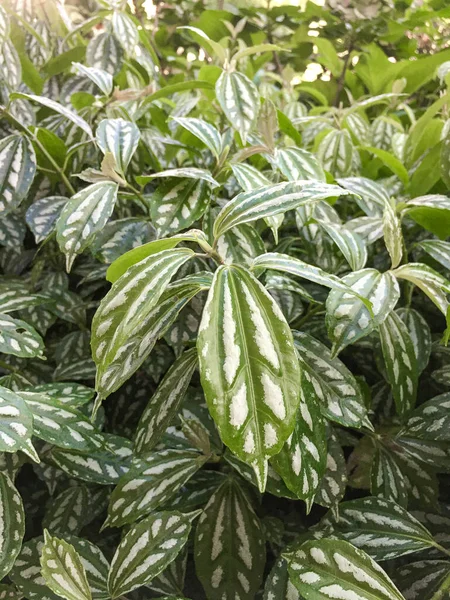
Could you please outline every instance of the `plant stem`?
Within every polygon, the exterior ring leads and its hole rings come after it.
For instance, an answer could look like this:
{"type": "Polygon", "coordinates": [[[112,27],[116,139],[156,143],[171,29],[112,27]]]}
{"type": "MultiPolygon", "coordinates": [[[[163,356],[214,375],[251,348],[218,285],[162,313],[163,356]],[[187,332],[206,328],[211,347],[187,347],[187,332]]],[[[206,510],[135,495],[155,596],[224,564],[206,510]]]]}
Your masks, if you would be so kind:
{"type": "Polygon", "coordinates": [[[436,542],[432,544],[436,549],[450,557],[450,551],[445,548],[436,542]]]}

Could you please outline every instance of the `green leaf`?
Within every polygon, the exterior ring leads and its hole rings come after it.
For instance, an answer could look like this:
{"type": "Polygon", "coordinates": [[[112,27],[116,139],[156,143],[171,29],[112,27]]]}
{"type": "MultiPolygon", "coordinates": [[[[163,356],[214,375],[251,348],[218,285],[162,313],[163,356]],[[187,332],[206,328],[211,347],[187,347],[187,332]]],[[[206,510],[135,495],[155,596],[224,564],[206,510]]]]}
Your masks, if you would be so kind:
{"type": "Polygon", "coordinates": [[[429,239],[431,240],[424,240],[417,243],[417,246],[424,250],[428,254],[435,260],[445,267],[446,269],[450,271],[450,242],[435,240],[429,239]]]}
{"type": "Polygon", "coordinates": [[[237,62],[243,58],[257,53],[262,53],[274,51],[288,51],[280,46],[270,43],[265,43],[263,44],[259,44],[242,49],[232,56],[232,61],[237,62]]]}
{"type": "Polygon", "coordinates": [[[321,221],[320,226],[329,236],[333,240],[340,250],[349,264],[352,270],[356,271],[364,268],[368,257],[366,245],[361,237],[356,233],[339,224],[325,221],[321,221]]]}
{"type": "Polygon", "coordinates": [[[2,43],[8,38],[10,30],[10,23],[8,15],[6,11],[1,7],[0,8],[0,44],[4,44],[2,43]]]}
{"type": "Polygon", "coordinates": [[[400,220],[398,218],[394,207],[388,202],[385,207],[383,214],[383,235],[386,246],[391,259],[391,268],[395,268],[400,264],[403,254],[403,238],[400,220]]]}
{"type": "Polygon", "coordinates": [[[449,304],[447,300],[447,296],[450,292],[450,282],[436,271],[430,267],[421,263],[408,263],[397,268],[393,273],[398,279],[404,279],[412,283],[421,289],[442,312],[446,317],[449,304]]]}
{"type": "Polygon", "coordinates": [[[71,487],[62,492],[49,503],[42,524],[47,529],[53,534],[63,536],[67,534],[77,535],[83,527],[88,517],[90,497],[86,487],[81,486],[71,487]]]}
{"type": "Polygon", "coordinates": [[[392,271],[381,273],[375,269],[364,269],[342,277],[342,281],[372,303],[373,316],[362,301],[353,295],[333,289],[328,296],[326,304],[326,322],[329,337],[333,344],[332,354],[336,355],[346,347],[367,335],[383,322],[396,305],[400,295],[399,287],[392,271]]]}
{"type": "Polygon", "coordinates": [[[370,488],[373,495],[379,496],[387,500],[391,500],[404,507],[408,505],[408,493],[407,480],[400,466],[393,455],[382,446],[376,448],[371,467],[371,479],[370,488]]]}
{"type": "Polygon", "coordinates": [[[416,562],[410,563],[399,568],[396,574],[396,580],[406,599],[407,600],[435,600],[444,599],[450,590],[450,562],[442,560],[424,560],[416,562]]]}
{"type": "Polygon", "coordinates": [[[166,86],[146,97],[141,106],[143,108],[161,98],[166,98],[176,93],[190,90],[201,89],[212,90],[213,88],[212,84],[207,81],[197,80],[192,81],[185,81],[166,86]]]}
{"type": "Polygon", "coordinates": [[[51,383],[41,384],[27,388],[26,391],[38,393],[42,393],[54,399],[60,403],[73,407],[78,407],[86,404],[92,399],[95,393],[93,389],[80,384],[65,382],[61,382],[59,383],[51,383]]]}
{"type": "Polygon", "coordinates": [[[38,463],[39,459],[31,442],[31,437],[33,433],[33,418],[31,412],[23,399],[16,393],[0,385],[0,451],[5,452],[16,452],[20,449],[38,463]]]}
{"type": "Polygon", "coordinates": [[[120,71],[123,59],[123,50],[116,37],[108,31],[105,31],[91,38],[86,50],[86,61],[90,67],[104,70],[114,76],[120,71]]]}
{"type": "Polygon", "coordinates": [[[286,149],[277,149],[275,157],[275,162],[278,168],[281,172],[289,181],[304,180],[309,180],[326,182],[325,174],[321,166],[316,158],[312,153],[300,148],[288,148],[286,149]]]}
{"type": "Polygon", "coordinates": [[[156,178],[168,178],[172,177],[176,178],[202,180],[210,184],[212,188],[218,187],[220,185],[212,176],[209,170],[192,167],[183,167],[181,168],[170,169],[149,175],[143,175],[136,178],[139,184],[144,185],[156,178]]]}
{"type": "Polygon", "coordinates": [[[41,561],[42,569],[42,574],[49,588],[53,591],[67,600],[92,600],[90,588],[86,577],[86,573],[80,557],[73,546],[65,541],[51,536],[46,529],[44,535],[45,542],[42,551],[41,561]]]}
{"type": "Polygon", "coordinates": [[[113,90],[113,79],[111,74],[103,70],[92,67],[87,67],[78,62],[74,62],[73,66],[76,70],[78,74],[83,75],[87,77],[96,84],[98,88],[102,91],[105,96],[109,96],[113,90]]]}
{"type": "Polygon", "coordinates": [[[20,84],[22,80],[22,69],[19,55],[14,45],[10,39],[8,39],[2,43],[0,57],[0,79],[11,89],[16,89],[20,84]]]}
{"type": "Polygon", "coordinates": [[[279,557],[274,564],[265,582],[263,600],[292,600],[298,597],[298,591],[289,579],[287,565],[285,558],[279,557]]]}
{"type": "Polygon", "coordinates": [[[36,243],[39,243],[46,239],[54,229],[55,224],[63,208],[69,199],[62,196],[49,196],[37,200],[26,210],[26,222],[34,235],[36,243]]]}
{"type": "Polygon", "coordinates": [[[328,418],[345,426],[358,427],[369,424],[364,399],[357,381],[353,375],[339,359],[332,356],[329,349],[323,344],[305,332],[294,331],[294,341],[302,369],[303,379],[308,387],[312,385],[314,393],[320,401],[324,415],[328,418]]]}
{"type": "Polygon", "coordinates": [[[117,527],[127,523],[132,523],[153,511],[171,498],[196,472],[205,462],[208,458],[194,451],[169,449],[151,453],[139,460],[137,465],[122,477],[111,495],[108,510],[108,516],[104,526],[117,527]]]}
{"type": "Polygon", "coordinates": [[[363,177],[349,177],[347,178],[340,178],[336,180],[340,185],[354,194],[355,200],[359,207],[370,217],[381,217],[386,207],[390,201],[389,195],[384,187],[379,183],[363,177]]]}
{"type": "Polygon", "coordinates": [[[41,337],[32,326],[19,319],[15,319],[5,314],[0,314],[0,352],[26,358],[36,357],[43,358],[44,343],[41,337]]]}
{"type": "Polygon", "coordinates": [[[158,512],[139,523],[132,526],[118,547],[112,561],[108,581],[108,588],[113,600],[143,585],[147,584],[158,575],[175,559],[186,543],[191,527],[189,516],[175,511],[158,512]]]}
{"type": "Polygon", "coordinates": [[[345,130],[332,130],[322,139],[317,150],[317,155],[324,169],[330,172],[336,177],[344,177],[350,174],[353,167],[354,157],[356,150],[351,139],[349,132],[345,130]]]}
{"type": "Polygon", "coordinates": [[[0,600],[22,600],[23,596],[22,592],[18,590],[18,589],[11,585],[4,584],[0,584],[0,600]]]}
{"type": "Polygon", "coordinates": [[[297,181],[270,185],[239,194],[225,205],[215,220],[213,233],[215,238],[219,237],[228,230],[237,225],[254,221],[261,218],[270,217],[318,200],[349,194],[340,187],[320,182],[313,182],[297,181]]]}
{"type": "Polygon", "coordinates": [[[96,233],[102,230],[113,212],[117,197],[118,185],[112,182],[99,182],[89,186],[74,195],[65,205],[56,222],[57,240],[61,250],[66,256],[66,268],[69,273],[77,255],[82,253],[92,241],[96,233]]]}
{"type": "Polygon", "coordinates": [[[258,91],[254,83],[245,75],[236,71],[231,72],[223,71],[216,83],[215,88],[217,99],[224,113],[231,125],[239,134],[244,145],[250,132],[255,124],[259,112],[260,104],[260,99],[258,91]]]}
{"type": "Polygon", "coordinates": [[[299,400],[298,388],[300,373],[290,330],[279,308],[263,286],[245,269],[236,266],[226,267],[221,265],[215,274],[202,317],[197,344],[199,355],[201,380],[209,410],[217,425],[223,441],[239,458],[253,465],[257,472],[260,488],[264,490],[267,473],[267,459],[277,453],[292,432],[299,400]]]}
{"type": "Polygon", "coordinates": [[[335,433],[332,431],[328,440],[328,444],[325,474],[320,483],[319,488],[314,498],[315,502],[327,508],[335,508],[343,497],[345,493],[347,485],[347,467],[344,453],[335,433]]]}
{"type": "Polygon", "coordinates": [[[149,352],[148,345],[154,335],[155,315],[154,309],[158,301],[178,269],[193,256],[194,252],[186,248],[161,251],[151,255],[129,268],[124,275],[117,280],[103,300],[94,316],[92,324],[92,353],[97,366],[96,388],[101,397],[105,397],[117,389],[140,365],[149,352]]]}
{"type": "Polygon", "coordinates": [[[218,159],[222,151],[222,137],[218,130],[211,124],[201,119],[196,118],[176,117],[172,117],[171,119],[184,128],[203,142],[214,155],[218,159]]]}
{"type": "Polygon", "coordinates": [[[403,417],[412,411],[415,405],[417,393],[418,379],[418,371],[415,351],[412,339],[406,326],[398,315],[394,312],[390,312],[379,328],[381,344],[388,380],[391,386],[398,415],[403,417]]]}
{"type": "Polygon", "coordinates": [[[447,196],[436,194],[429,194],[409,200],[402,205],[403,211],[415,221],[423,227],[436,235],[443,240],[447,239],[450,229],[450,200],[447,196]]]}
{"type": "Polygon", "coordinates": [[[339,507],[339,515],[337,519],[331,512],[326,515],[322,521],[323,526],[331,526],[335,534],[361,549],[377,561],[389,560],[433,547],[435,543],[429,531],[402,507],[392,501],[374,497],[370,497],[341,503],[339,507]]]}
{"type": "MultiPolygon", "coordinates": [[[[25,531],[25,516],[21,497],[14,484],[6,474],[0,472],[0,546],[1,550],[0,559],[0,579],[3,579],[10,571],[20,551],[25,531]]],[[[0,405],[0,412],[2,409],[2,405],[0,405]]]]}
{"type": "Polygon", "coordinates": [[[408,420],[405,425],[404,432],[407,436],[433,441],[450,441],[449,416],[448,409],[450,406],[450,393],[444,393],[431,399],[417,407],[408,420]]]}
{"type": "Polygon", "coordinates": [[[290,578],[301,594],[314,600],[328,600],[335,598],[358,600],[404,600],[402,595],[395,586],[382,568],[366,554],[345,541],[339,540],[322,539],[305,543],[297,550],[285,555],[288,565],[290,578]]]}
{"type": "Polygon", "coordinates": [[[115,168],[123,177],[138,145],[140,138],[140,132],[138,127],[134,123],[120,119],[105,119],[100,122],[96,131],[96,141],[103,154],[111,153],[114,158],[115,168]]]}
{"type": "Polygon", "coordinates": [[[143,412],[135,432],[135,452],[140,453],[152,450],[174,418],[179,408],[198,362],[197,349],[190,349],[183,353],[173,364],[159,385],[143,412]]]}
{"type": "Polygon", "coordinates": [[[211,497],[200,518],[196,528],[194,552],[196,572],[208,597],[212,600],[242,598],[249,599],[254,597],[261,583],[265,564],[265,539],[260,522],[252,508],[247,495],[234,478],[229,477],[225,481],[211,497]]]}
{"type": "Polygon", "coordinates": [[[360,149],[369,152],[379,158],[388,169],[392,171],[405,186],[409,184],[409,177],[408,172],[400,160],[391,153],[385,150],[371,146],[361,146],[360,149]]]}
{"type": "Polygon", "coordinates": [[[218,254],[222,257],[225,264],[237,263],[247,267],[252,267],[254,259],[265,252],[265,248],[263,240],[256,230],[250,224],[243,224],[235,227],[218,238],[216,246],[218,254]]]}
{"type": "Polygon", "coordinates": [[[42,536],[30,540],[24,544],[10,573],[9,577],[25,595],[34,600],[60,600],[60,596],[55,594],[45,585],[45,581],[41,574],[40,556],[44,544],[42,536]]]}
{"type": "Polygon", "coordinates": [[[122,46],[125,51],[128,55],[134,55],[136,46],[139,41],[139,32],[134,22],[127,13],[120,11],[114,11],[112,17],[112,25],[115,36],[122,46]]]}
{"type": "Polygon", "coordinates": [[[5,137],[0,141],[0,213],[10,211],[18,207],[27,194],[33,181],[36,170],[36,159],[32,144],[27,137],[18,134],[5,137]]]}

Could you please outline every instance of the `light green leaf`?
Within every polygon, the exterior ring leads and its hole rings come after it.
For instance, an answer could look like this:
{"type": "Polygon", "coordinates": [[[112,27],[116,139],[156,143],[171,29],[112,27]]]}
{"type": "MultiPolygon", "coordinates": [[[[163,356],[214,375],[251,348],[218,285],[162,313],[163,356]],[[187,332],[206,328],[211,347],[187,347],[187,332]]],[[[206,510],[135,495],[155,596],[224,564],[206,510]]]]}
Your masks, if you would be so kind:
{"type": "Polygon", "coordinates": [[[391,153],[385,150],[371,146],[361,146],[360,149],[369,152],[374,155],[382,161],[384,165],[392,171],[405,186],[409,184],[409,177],[408,172],[400,160],[395,156],[391,153]]]}
{"type": "Polygon", "coordinates": [[[0,314],[0,352],[26,358],[36,357],[43,358],[44,343],[41,337],[32,326],[21,320],[13,318],[5,314],[0,314]]]}
{"type": "Polygon", "coordinates": [[[420,263],[408,263],[397,268],[393,273],[398,279],[404,279],[412,283],[421,289],[442,312],[446,317],[449,304],[447,296],[450,292],[450,282],[436,271],[427,265],[420,263]]]}
{"type": "Polygon", "coordinates": [[[108,516],[104,526],[117,527],[127,523],[132,523],[151,512],[169,500],[197,471],[206,462],[207,458],[195,451],[185,450],[168,449],[150,453],[138,461],[137,466],[131,469],[129,473],[122,477],[111,495],[108,510],[108,516]]]}
{"type": "Polygon", "coordinates": [[[97,143],[104,155],[111,153],[114,158],[115,164],[115,168],[123,177],[138,145],[140,138],[140,132],[138,127],[130,121],[119,118],[120,119],[105,119],[100,122],[96,131],[96,139],[97,143]]]}
{"type": "Polygon", "coordinates": [[[103,300],[93,318],[91,346],[94,360],[97,366],[96,388],[101,397],[106,397],[115,390],[134,373],[151,350],[153,344],[159,336],[162,328],[167,322],[161,322],[157,314],[164,310],[162,301],[158,307],[156,305],[177,270],[194,255],[193,251],[185,248],[162,251],[151,255],[129,268],[124,275],[117,280],[103,300]]]}
{"type": "Polygon", "coordinates": [[[417,246],[424,250],[428,254],[434,259],[442,265],[450,272],[450,242],[448,242],[437,240],[424,240],[417,243],[417,246]]]}
{"type": "Polygon", "coordinates": [[[78,62],[74,62],[73,65],[78,74],[83,75],[87,77],[96,84],[98,88],[102,91],[105,96],[109,96],[113,90],[113,79],[111,74],[101,69],[96,68],[92,67],[87,67],[78,62]]]}
{"type": "Polygon", "coordinates": [[[124,12],[120,11],[114,11],[112,17],[112,25],[115,36],[120,43],[127,54],[133,56],[135,53],[135,48],[139,41],[139,32],[134,21],[124,12]]]}
{"type": "Polygon", "coordinates": [[[362,301],[353,295],[333,289],[328,296],[326,304],[326,321],[328,334],[333,344],[332,354],[336,355],[346,347],[367,335],[377,326],[381,325],[388,315],[394,308],[400,296],[400,289],[392,271],[381,273],[375,269],[364,269],[345,276],[342,281],[356,292],[362,295],[372,303],[373,316],[362,301]]]}
{"type": "Polygon", "coordinates": [[[142,453],[153,449],[175,416],[183,399],[198,361],[196,349],[190,349],[183,353],[173,364],[159,385],[143,412],[135,433],[135,452],[142,453]]]}
{"type": "Polygon", "coordinates": [[[180,168],[169,169],[149,175],[143,175],[136,178],[141,185],[144,185],[148,182],[156,178],[170,178],[170,177],[186,179],[203,180],[210,184],[212,188],[218,187],[220,185],[212,176],[209,170],[192,167],[184,167],[180,168]]]}
{"type": "Polygon", "coordinates": [[[187,30],[193,33],[194,39],[199,38],[205,47],[208,52],[213,55],[215,54],[223,63],[226,59],[226,49],[219,43],[213,40],[201,29],[196,27],[190,26],[182,26],[177,29],[187,30]]]}
{"type": "Polygon", "coordinates": [[[42,574],[49,588],[53,591],[67,600],[91,600],[92,596],[84,567],[78,554],[73,546],[65,541],[51,536],[46,529],[43,534],[45,542],[43,547],[41,556],[42,574]]]}
{"type": "Polygon", "coordinates": [[[354,158],[356,151],[348,131],[344,130],[339,131],[333,129],[322,139],[317,150],[317,155],[324,169],[330,172],[336,177],[344,177],[350,174],[352,170],[354,158]]]}
{"type": "Polygon", "coordinates": [[[291,579],[301,594],[314,600],[329,600],[335,598],[358,600],[404,600],[402,595],[395,586],[382,568],[365,553],[343,540],[323,539],[304,543],[298,550],[285,555],[288,565],[291,579]]]}
{"type": "Polygon", "coordinates": [[[292,432],[299,400],[299,370],[290,330],[279,308],[265,289],[248,271],[236,266],[226,267],[222,266],[216,271],[204,310],[197,343],[199,355],[201,380],[209,409],[219,429],[222,439],[238,457],[254,466],[258,475],[260,488],[264,490],[267,471],[267,459],[277,453],[292,432]]]}
{"type": "Polygon", "coordinates": [[[38,463],[39,459],[31,442],[31,437],[33,433],[33,418],[31,412],[23,399],[16,393],[0,385],[0,451],[5,452],[16,452],[20,449],[38,463]]]}
{"type": "Polygon", "coordinates": [[[391,259],[391,268],[395,268],[400,264],[403,254],[403,238],[400,220],[397,216],[395,209],[390,202],[387,202],[383,214],[383,235],[386,246],[391,259]]]}
{"type": "Polygon", "coordinates": [[[218,130],[211,124],[201,119],[196,118],[176,117],[172,117],[172,120],[184,128],[203,142],[214,155],[218,159],[222,151],[222,137],[218,130]]]}
{"type": "Polygon", "coordinates": [[[379,328],[381,345],[387,373],[387,377],[392,389],[397,412],[402,418],[414,408],[416,400],[418,380],[418,371],[415,351],[412,339],[406,326],[398,315],[391,311],[379,328]]]}
{"type": "Polygon", "coordinates": [[[258,114],[260,106],[260,99],[258,91],[254,83],[245,74],[235,71],[231,72],[223,71],[216,83],[215,88],[217,99],[228,120],[233,128],[238,132],[244,145],[250,132],[255,124],[258,114]]]}
{"type": "Polygon", "coordinates": [[[438,194],[429,194],[409,200],[402,205],[403,211],[416,222],[426,229],[444,240],[448,237],[450,229],[450,200],[447,196],[438,194]]]}
{"type": "Polygon", "coordinates": [[[312,153],[300,148],[288,148],[286,149],[277,149],[275,156],[275,164],[281,172],[289,181],[304,180],[308,180],[326,182],[325,174],[317,159],[312,153]]]}
{"type": "Polygon", "coordinates": [[[320,226],[329,236],[333,240],[340,250],[349,264],[352,270],[356,271],[364,268],[368,257],[366,245],[361,237],[356,233],[339,224],[325,221],[321,221],[320,226]]]}
{"type": "Polygon", "coordinates": [[[5,137],[0,142],[0,213],[5,213],[18,207],[28,192],[35,176],[36,168],[36,159],[32,144],[28,138],[22,135],[17,134],[5,137]]]}
{"type": "Polygon", "coordinates": [[[321,522],[323,526],[331,526],[337,535],[366,552],[375,560],[380,561],[393,559],[429,548],[435,545],[432,535],[410,514],[395,502],[375,497],[371,497],[340,503],[339,508],[339,514],[336,518],[330,511],[321,522]]]}
{"type": "Polygon", "coordinates": [[[370,217],[380,217],[382,216],[386,206],[390,201],[389,195],[384,187],[379,183],[363,177],[350,177],[346,178],[340,178],[336,180],[340,185],[355,195],[355,200],[359,207],[370,217]]]}
{"type": "Polygon", "coordinates": [[[232,56],[232,61],[237,62],[243,58],[257,53],[262,53],[274,51],[287,51],[287,50],[277,45],[270,43],[266,43],[262,44],[259,44],[242,49],[232,56]]]}
{"type": "Polygon", "coordinates": [[[132,526],[118,547],[112,561],[108,581],[108,588],[112,599],[116,599],[138,587],[147,584],[158,575],[175,559],[186,543],[191,527],[190,516],[174,511],[158,512],[132,526]]]}
{"type": "MultiPolygon", "coordinates": [[[[14,484],[6,474],[0,472],[0,546],[1,550],[0,559],[0,579],[3,579],[10,571],[20,551],[25,531],[25,516],[21,497],[14,484]]],[[[0,403],[0,412],[3,406],[0,403]]]]}
{"type": "Polygon", "coordinates": [[[123,60],[123,50],[117,38],[111,32],[105,31],[91,38],[86,50],[86,61],[90,67],[101,69],[109,73],[114,76],[120,71],[123,60]]]}
{"type": "Polygon", "coordinates": [[[208,597],[212,600],[238,598],[249,599],[254,597],[261,583],[265,564],[265,538],[258,518],[253,510],[247,495],[234,478],[228,477],[211,497],[198,522],[196,530],[194,552],[196,571],[208,597]]]}
{"type": "Polygon", "coordinates": [[[112,182],[99,182],[85,188],[73,196],[65,205],[56,222],[57,240],[61,250],[66,256],[66,268],[69,273],[77,255],[82,253],[92,241],[96,233],[102,230],[113,212],[117,197],[118,185],[112,182]]]}

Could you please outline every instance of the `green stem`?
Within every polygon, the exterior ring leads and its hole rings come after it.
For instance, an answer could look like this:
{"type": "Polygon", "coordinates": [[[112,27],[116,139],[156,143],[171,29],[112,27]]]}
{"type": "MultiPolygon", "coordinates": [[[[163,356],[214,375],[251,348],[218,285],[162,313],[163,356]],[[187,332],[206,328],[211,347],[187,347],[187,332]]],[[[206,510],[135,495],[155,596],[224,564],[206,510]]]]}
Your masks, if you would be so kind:
{"type": "Polygon", "coordinates": [[[436,542],[434,542],[433,545],[436,549],[448,556],[450,557],[450,551],[445,548],[436,542]]]}
{"type": "Polygon", "coordinates": [[[11,372],[16,372],[16,368],[13,367],[4,361],[1,361],[0,359],[0,368],[7,370],[11,372]]]}

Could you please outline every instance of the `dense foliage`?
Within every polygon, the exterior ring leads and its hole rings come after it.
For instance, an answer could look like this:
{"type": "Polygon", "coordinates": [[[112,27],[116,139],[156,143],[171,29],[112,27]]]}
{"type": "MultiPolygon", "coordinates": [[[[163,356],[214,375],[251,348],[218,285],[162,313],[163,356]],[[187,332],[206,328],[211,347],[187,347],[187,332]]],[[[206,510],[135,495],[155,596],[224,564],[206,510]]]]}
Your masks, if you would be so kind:
{"type": "Polygon", "coordinates": [[[54,600],[150,599],[193,600],[443,600],[450,598],[450,312],[450,10],[444,1],[330,0],[328,4],[251,2],[158,2],[9,0],[0,10],[0,598],[54,600]]]}

